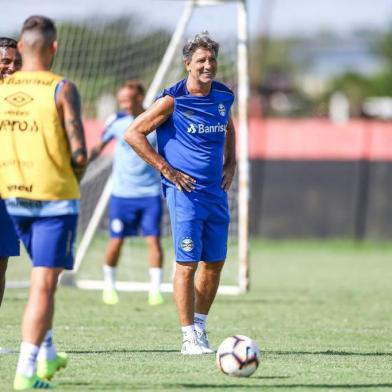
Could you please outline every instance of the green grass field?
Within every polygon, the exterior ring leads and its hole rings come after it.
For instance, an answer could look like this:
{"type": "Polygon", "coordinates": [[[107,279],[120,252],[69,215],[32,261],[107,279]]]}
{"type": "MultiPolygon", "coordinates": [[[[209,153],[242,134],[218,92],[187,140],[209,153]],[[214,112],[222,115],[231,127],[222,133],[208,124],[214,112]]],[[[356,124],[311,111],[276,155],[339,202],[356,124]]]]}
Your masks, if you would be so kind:
{"type": "MultiPolygon", "coordinates": [[[[192,390],[245,391],[392,391],[392,243],[358,245],[348,242],[275,242],[254,240],[251,245],[251,292],[241,296],[218,296],[208,322],[211,342],[216,346],[226,337],[235,334],[244,334],[256,339],[263,353],[262,364],[250,379],[231,378],[220,373],[215,364],[215,356],[183,357],[179,352],[181,339],[174,304],[170,295],[166,295],[167,302],[161,307],[150,308],[146,306],[146,293],[122,293],[119,306],[111,307],[101,305],[99,292],[62,288],[58,292],[55,325],[55,338],[58,349],[70,353],[70,366],[55,377],[56,390],[73,391],[148,391],[158,390],[173,391],[192,390]]],[[[8,289],[0,314],[0,346],[12,349],[13,353],[0,355],[0,391],[10,391],[16,364],[19,341],[19,325],[27,294],[26,290],[8,289]]],[[[10,264],[9,276],[13,278],[18,275],[24,262],[14,258],[10,264]]]]}

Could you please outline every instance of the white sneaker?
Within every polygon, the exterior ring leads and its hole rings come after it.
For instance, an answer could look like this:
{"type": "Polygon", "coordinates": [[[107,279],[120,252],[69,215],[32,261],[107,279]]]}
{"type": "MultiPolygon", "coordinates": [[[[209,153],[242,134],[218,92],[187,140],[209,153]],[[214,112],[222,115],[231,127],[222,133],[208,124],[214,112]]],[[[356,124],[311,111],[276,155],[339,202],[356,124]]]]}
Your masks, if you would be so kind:
{"type": "Polygon", "coordinates": [[[199,355],[204,354],[203,348],[200,346],[197,339],[193,340],[184,340],[182,344],[181,353],[184,355],[199,355]]]}
{"type": "Polygon", "coordinates": [[[207,354],[214,353],[215,351],[210,345],[208,340],[208,336],[206,331],[204,329],[204,331],[197,329],[195,331],[196,333],[198,345],[202,348],[203,352],[203,353],[207,354]]]}

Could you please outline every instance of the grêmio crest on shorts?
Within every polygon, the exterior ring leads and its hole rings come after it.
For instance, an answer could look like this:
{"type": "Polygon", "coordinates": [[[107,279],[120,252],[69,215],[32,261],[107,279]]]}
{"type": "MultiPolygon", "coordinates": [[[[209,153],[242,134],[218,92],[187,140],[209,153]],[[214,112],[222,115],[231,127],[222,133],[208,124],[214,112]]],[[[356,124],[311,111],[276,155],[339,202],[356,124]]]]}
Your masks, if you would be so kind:
{"type": "MultiPolygon", "coordinates": [[[[234,99],[234,93],[222,83],[213,80],[210,93],[206,96],[195,96],[189,93],[186,87],[186,78],[162,92],[157,98],[158,99],[167,95],[174,97],[174,110],[171,116],[157,130],[158,151],[169,163],[174,168],[188,174],[196,179],[196,189],[191,192],[200,197],[219,201],[227,196],[221,186],[223,171],[224,149],[226,129],[234,99]]],[[[175,186],[163,177],[162,181],[165,186],[175,186]]]]}

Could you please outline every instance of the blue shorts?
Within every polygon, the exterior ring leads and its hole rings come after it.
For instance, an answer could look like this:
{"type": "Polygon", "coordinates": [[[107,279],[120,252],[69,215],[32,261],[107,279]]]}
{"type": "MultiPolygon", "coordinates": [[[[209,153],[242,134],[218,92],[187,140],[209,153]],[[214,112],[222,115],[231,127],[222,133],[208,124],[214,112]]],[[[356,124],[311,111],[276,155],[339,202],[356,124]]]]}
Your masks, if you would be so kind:
{"type": "Polygon", "coordinates": [[[229,220],[229,211],[227,199],[223,202],[215,203],[210,201],[198,199],[193,197],[188,192],[181,192],[174,188],[168,187],[166,190],[166,197],[170,216],[173,239],[176,258],[177,262],[195,262],[202,261],[211,262],[222,261],[226,260],[229,220]]]}
{"type": "Polygon", "coordinates": [[[160,229],[162,213],[162,201],[160,196],[145,197],[139,198],[128,198],[113,196],[112,194],[109,205],[109,224],[110,236],[113,238],[123,238],[129,236],[137,236],[140,230],[143,236],[160,236],[160,229]]]}
{"type": "Polygon", "coordinates": [[[78,215],[65,215],[49,217],[32,217],[16,216],[11,216],[14,223],[17,233],[23,242],[26,249],[32,261],[34,267],[62,268],[72,271],[74,258],[74,249],[78,215]]]}
{"type": "Polygon", "coordinates": [[[4,201],[0,199],[0,257],[19,256],[20,252],[19,241],[12,222],[10,217],[7,212],[4,201]]]}

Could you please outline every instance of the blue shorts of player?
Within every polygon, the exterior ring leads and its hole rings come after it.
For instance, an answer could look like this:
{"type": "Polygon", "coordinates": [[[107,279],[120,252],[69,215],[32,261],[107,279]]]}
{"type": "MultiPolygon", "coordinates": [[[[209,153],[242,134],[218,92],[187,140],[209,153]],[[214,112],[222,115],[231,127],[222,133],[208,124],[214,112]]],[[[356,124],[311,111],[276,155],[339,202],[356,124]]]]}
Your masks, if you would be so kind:
{"type": "Polygon", "coordinates": [[[129,236],[137,236],[140,229],[143,236],[160,236],[160,228],[162,213],[162,201],[160,196],[156,196],[135,198],[131,198],[119,197],[112,195],[109,206],[109,224],[110,236],[113,238],[123,238],[129,236]]]}
{"type": "Polygon", "coordinates": [[[229,212],[227,199],[218,203],[198,198],[192,197],[192,193],[181,192],[174,188],[166,187],[166,197],[169,211],[176,258],[177,262],[193,262],[204,261],[208,262],[225,261],[227,253],[227,246],[229,219],[229,212]]]}
{"type": "Polygon", "coordinates": [[[0,199],[0,257],[19,256],[20,253],[19,240],[17,236],[12,222],[10,217],[7,212],[4,201],[0,199]]]}
{"type": "Polygon", "coordinates": [[[69,270],[73,269],[74,253],[74,248],[76,233],[78,215],[64,215],[45,217],[39,217],[11,216],[18,235],[21,239],[32,261],[34,267],[62,268],[69,270]]]}

